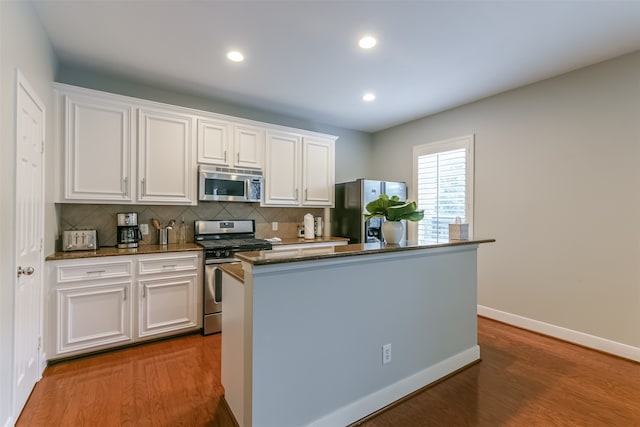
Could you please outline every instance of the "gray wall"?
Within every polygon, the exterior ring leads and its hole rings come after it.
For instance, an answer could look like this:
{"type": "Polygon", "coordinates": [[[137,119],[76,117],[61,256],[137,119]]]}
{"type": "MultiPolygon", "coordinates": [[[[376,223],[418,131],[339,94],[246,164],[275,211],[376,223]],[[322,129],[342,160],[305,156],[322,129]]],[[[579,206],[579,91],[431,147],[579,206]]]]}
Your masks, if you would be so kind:
{"type": "MultiPolygon", "coordinates": [[[[29,2],[0,0],[0,181],[0,222],[4,231],[0,240],[0,425],[5,425],[12,415],[13,359],[15,260],[15,202],[14,194],[15,180],[15,125],[16,67],[20,70],[45,105],[47,112],[46,156],[47,160],[45,171],[48,182],[53,182],[53,165],[49,162],[52,137],[52,123],[48,114],[52,111],[52,83],[55,72],[56,62],[48,41],[29,2]]],[[[56,218],[52,197],[48,194],[45,209],[45,225],[48,230],[54,230],[56,218]]],[[[45,242],[45,254],[53,250],[53,236],[45,242]]]]}
{"type": "Polygon", "coordinates": [[[151,86],[143,82],[134,81],[118,76],[76,66],[61,66],[56,76],[56,81],[63,83],[166,103],[260,121],[275,124],[340,136],[336,143],[336,182],[343,182],[366,176],[371,159],[371,134],[353,130],[336,127],[299,118],[286,116],[263,110],[252,109],[228,102],[203,97],[195,94],[151,86]]]}
{"type": "Polygon", "coordinates": [[[474,133],[476,145],[475,236],[497,238],[497,243],[484,246],[479,250],[479,304],[484,306],[640,348],[640,229],[638,222],[640,209],[640,53],[635,53],[374,134],[374,167],[387,175],[382,178],[412,182],[412,146],[474,133]]]}

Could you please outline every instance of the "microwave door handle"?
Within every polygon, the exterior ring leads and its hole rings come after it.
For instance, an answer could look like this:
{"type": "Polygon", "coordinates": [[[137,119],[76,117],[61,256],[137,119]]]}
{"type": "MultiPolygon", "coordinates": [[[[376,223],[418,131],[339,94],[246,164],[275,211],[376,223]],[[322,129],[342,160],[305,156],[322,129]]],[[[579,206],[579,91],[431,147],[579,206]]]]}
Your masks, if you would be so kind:
{"type": "Polygon", "coordinates": [[[249,201],[250,197],[250,185],[251,179],[249,178],[247,178],[243,181],[245,181],[245,186],[244,197],[245,201],[249,201]]]}

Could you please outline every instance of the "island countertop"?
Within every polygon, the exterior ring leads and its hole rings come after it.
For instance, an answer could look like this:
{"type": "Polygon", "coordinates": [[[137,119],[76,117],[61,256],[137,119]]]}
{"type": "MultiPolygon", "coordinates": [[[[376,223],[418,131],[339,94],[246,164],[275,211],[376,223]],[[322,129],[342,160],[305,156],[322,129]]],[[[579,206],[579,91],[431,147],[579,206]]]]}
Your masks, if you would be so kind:
{"type": "Polygon", "coordinates": [[[283,246],[309,244],[325,243],[338,242],[348,242],[349,238],[342,237],[326,236],[316,237],[312,239],[298,238],[284,238],[279,241],[275,242],[271,242],[273,246],[283,246]]]}
{"type": "Polygon", "coordinates": [[[452,246],[476,245],[483,243],[490,243],[495,242],[495,239],[474,239],[472,240],[451,240],[447,242],[435,244],[430,244],[418,242],[409,242],[398,245],[393,245],[381,243],[374,243],[352,244],[337,246],[310,248],[290,249],[274,251],[257,251],[236,253],[236,258],[254,265],[263,265],[296,262],[332,258],[407,251],[419,250],[452,246]]]}

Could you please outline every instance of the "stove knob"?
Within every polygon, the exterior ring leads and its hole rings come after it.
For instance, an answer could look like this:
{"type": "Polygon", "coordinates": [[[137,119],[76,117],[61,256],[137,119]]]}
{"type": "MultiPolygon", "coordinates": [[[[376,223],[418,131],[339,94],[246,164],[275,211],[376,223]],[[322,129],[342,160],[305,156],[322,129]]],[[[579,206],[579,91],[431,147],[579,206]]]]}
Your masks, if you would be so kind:
{"type": "Polygon", "coordinates": [[[224,252],[224,256],[227,257],[231,256],[229,255],[231,254],[229,250],[228,250],[224,252]]]}
{"type": "Polygon", "coordinates": [[[216,257],[219,258],[221,254],[221,253],[220,251],[216,251],[215,254],[216,257]]]}

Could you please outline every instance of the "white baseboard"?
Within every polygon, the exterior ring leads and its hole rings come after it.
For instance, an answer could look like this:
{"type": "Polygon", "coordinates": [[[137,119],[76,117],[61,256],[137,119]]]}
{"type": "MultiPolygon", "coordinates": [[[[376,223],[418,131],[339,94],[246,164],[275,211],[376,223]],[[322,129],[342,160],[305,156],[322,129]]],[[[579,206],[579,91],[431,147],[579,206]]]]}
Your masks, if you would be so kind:
{"type": "Polygon", "coordinates": [[[383,408],[409,394],[426,386],[479,359],[480,355],[480,349],[477,345],[410,376],[377,391],[316,420],[309,424],[308,427],[332,427],[340,425],[347,425],[359,420],[383,408]]]}
{"type": "Polygon", "coordinates": [[[499,321],[518,327],[553,337],[576,344],[635,361],[640,362],[640,348],[602,338],[551,324],[535,320],[483,306],[478,305],[478,314],[485,317],[499,321]]]}

